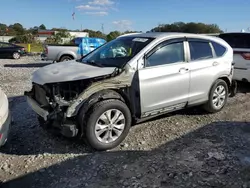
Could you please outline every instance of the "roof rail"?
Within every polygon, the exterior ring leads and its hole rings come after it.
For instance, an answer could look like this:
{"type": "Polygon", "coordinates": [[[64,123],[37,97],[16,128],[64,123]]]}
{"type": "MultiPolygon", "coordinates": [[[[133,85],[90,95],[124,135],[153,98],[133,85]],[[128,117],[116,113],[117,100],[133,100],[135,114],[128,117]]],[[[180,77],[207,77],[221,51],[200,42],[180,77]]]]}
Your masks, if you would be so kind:
{"type": "Polygon", "coordinates": [[[118,38],[131,35],[138,34],[142,34],[139,32],[137,33],[129,33],[121,35],[116,38],[118,38]]]}

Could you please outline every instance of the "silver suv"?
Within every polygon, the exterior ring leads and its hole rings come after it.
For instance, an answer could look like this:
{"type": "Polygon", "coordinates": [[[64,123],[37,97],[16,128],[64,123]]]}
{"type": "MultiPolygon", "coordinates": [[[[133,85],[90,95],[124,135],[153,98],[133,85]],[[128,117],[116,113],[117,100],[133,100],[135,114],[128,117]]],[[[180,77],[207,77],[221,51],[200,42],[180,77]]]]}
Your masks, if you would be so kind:
{"type": "Polygon", "coordinates": [[[215,37],[180,33],[146,33],[120,37],[98,48],[78,61],[70,61],[46,66],[34,72],[32,80],[33,86],[31,91],[25,93],[29,104],[38,115],[38,119],[42,127],[53,129],[68,137],[76,137],[85,138],[92,147],[98,150],[105,150],[113,148],[120,144],[126,137],[132,124],[143,119],[193,106],[202,105],[209,112],[214,113],[220,111],[225,105],[232,86],[233,62],[233,50],[224,40],[215,37]]]}

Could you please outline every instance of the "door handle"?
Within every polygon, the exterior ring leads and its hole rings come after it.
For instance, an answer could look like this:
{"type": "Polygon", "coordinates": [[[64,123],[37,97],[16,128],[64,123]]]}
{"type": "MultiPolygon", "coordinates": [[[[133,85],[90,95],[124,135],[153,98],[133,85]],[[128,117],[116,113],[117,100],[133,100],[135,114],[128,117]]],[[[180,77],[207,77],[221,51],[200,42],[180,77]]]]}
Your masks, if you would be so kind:
{"type": "Polygon", "coordinates": [[[189,69],[187,68],[183,68],[185,67],[179,69],[180,74],[181,73],[185,73],[189,71],[189,69]]]}
{"type": "Polygon", "coordinates": [[[213,62],[213,66],[215,66],[219,65],[219,62],[213,62]]]}

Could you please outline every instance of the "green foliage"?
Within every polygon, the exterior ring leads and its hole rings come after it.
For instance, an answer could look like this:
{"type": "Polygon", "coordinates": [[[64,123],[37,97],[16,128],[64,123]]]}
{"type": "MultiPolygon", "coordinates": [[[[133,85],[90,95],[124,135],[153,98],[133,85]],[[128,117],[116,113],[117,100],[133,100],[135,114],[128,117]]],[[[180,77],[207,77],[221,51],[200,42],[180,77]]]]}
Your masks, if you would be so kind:
{"type": "Polygon", "coordinates": [[[9,26],[8,28],[14,30],[14,31],[16,34],[17,35],[24,35],[26,32],[25,28],[23,28],[23,27],[20,23],[16,23],[14,24],[9,26]]]}
{"type": "MultiPolygon", "coordinates": [[[[153,32],[175,32],[198,33],[219,33],[223,32],[218,25],[214,24],[197,23],[193,22],[186,23],[182,22],[176,22],[171,24],[163,24],[159,25],[151,30],[153,32]]],[[[39,29],[46,30],[46,26],[43,24],[27,29],[23,27],[21,23],[15,23],[9,26],[3,23],[0,23],[0,35],[11,36],[17,36],[10,40],[10,42],[33,43],[38,43],[36,39],[39,29]]],[[[57,31],[54,35],[48,38],[45,42],[49,44],[59,44],[63,42],[63,38],[69,38],[69,42],[65,42],[68,43],[71,41],[72,37],[70,37],[69,31],[65,28],[52,28],[51,30],[57,31]]],[[[108,41],[111,41],[119,36],[124,34],[137,32],[139,31],[124,31],[126,32],[113,31],[106,35],[100,31],[96,31],[88,29],[82,30],[89,33],[89,37],[93,37],[102,38],[108,41]]],[[[78,29],[74,31],[79,31],[78,29]]]]}
{"type": "Polygon", "coordinates": [[[118,31],[114,31],[110,32],[107,36],[107,41],[110,41],[116,38],[121,35],[122,35],[122,33],[118,31]]]}
{"type": "Polygon", "coordinates": [[[106,35],[104,34],[100,31],[95,31],[87,29],[83,30],[83,32],[88,32],[89,33],[89,37],[93,37],[105,39],[106,41],[106,35]]]}
{"type": "Polygon", "coordinates": [[[62,30],[57,32],[52,36],[47,38],[45,42],[45,43],[50,44],[59,44],[63,43],[63,38],[69,38],[70,41],[72,38],[67,30],[62,30]]]}
{"type": "Polygon", "coordinates": [[[224,32],[217,26],[219,25],[213,24],[197,23],[191,22],[187,23],[181,22],[174,22],[176,23],[168,24],[162,24],[152,29],[151,31],[156,32],[177,32],[194,33],[200,33],[198,34],[205,33],[219,33],[224,32]]]}
{"type": "Polygon", "coordinates": [[[44,30],[46,30],[46,26],[43,24],[42,23],[39,27],[39,29],[44,30]]]}
{"type": "Polygon", "coordinates": [[[9,40],[10,43],[34,43],[36,42],[36,38],[31,34],[30,33],[28,34],[22,35],[18,35],[15,37],[9,40]]]}

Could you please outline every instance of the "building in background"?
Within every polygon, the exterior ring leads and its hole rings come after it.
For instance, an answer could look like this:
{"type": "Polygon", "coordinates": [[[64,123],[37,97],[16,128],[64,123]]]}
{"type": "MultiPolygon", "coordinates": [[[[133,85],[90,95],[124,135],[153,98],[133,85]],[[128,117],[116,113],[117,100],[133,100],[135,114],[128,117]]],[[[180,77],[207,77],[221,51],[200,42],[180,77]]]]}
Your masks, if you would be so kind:
{"type": "MultiPolygon", "coordinates": [[[[57,33],[59,31],[49,30],[38,30],[38,37],[49,37],[57,33]]],[[[74,31],[68,31],[72,38],[73,37],[89,37],[89,33],[88,32],[74,31]]]]}

